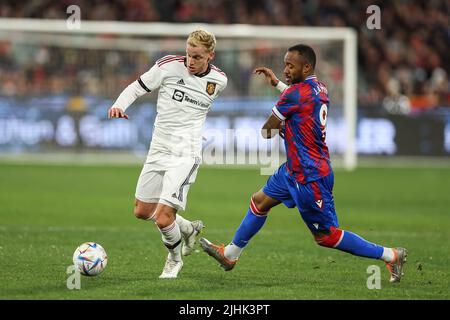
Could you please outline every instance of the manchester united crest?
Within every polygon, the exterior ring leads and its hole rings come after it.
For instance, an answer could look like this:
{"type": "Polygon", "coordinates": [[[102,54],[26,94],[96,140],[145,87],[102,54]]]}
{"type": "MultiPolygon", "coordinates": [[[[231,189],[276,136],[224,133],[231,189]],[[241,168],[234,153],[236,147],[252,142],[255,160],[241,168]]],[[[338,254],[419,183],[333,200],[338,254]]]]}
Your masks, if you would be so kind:
{"type": "Polygon", "coordinates": [[[215,93],[216,83],[212,82],[207,82],[206,91],[209,95],[213,95],[215,93]]]}

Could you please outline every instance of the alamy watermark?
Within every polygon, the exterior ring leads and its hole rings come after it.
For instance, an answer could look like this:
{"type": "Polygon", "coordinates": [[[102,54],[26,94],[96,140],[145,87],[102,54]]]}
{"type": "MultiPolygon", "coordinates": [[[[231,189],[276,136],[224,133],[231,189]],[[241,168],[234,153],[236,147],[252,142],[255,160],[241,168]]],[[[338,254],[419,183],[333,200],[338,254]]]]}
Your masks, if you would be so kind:
{"type": "Polygon", "coordinates": [[[366,13],[370,15],[367,19],[366,21],[366,25],[369,30],[373,30],[375,29],[380,30],[381,28],[381,10],[379,6],[375,5],[371,5],[367,7],[366,13]]]}
{"type": "Polygon", "coordinates": [[[189,159],[194,155],[202,154],[202,164],[211,165],[256,165],[260,166],[260,175],[272,175],[277,168],[281,165],[283,151],[281,147],[283,143],[279,135],[279,130],[262,130],[254,128],[245,128],[243,129],[209,129],[202,132],[203,140],[203,145],[199,145],[193,137],[202,135],[200,133],[194,134],[189,137],[171,134],[167,133],[160,136],[161,133],[153,133],[158,137],[155,141],[155,147],[161,143],[167,148],[169,145],[171,149],[171,154],[167,156],[167,161],[171,161],[178,162],[184,158],[189,159]],[[185,143],[189,141],[193,143],[185,143]]]}
{"type": "Polygon", "coordinates": [[[79,270],[75,265],[72,265],[67,267],[66,272],[69,276],[66,281],[66,285],[69,290],[77,289],[77,290],[81,289],[81,274],[79,270]]]}
{"type": "Polygon", "coordinates": [[[380,267],[376,265],[369,265],[366,271],[370,276],[367,278],[366,285],[369,290],[377,289],[381,289],[381,274],[380,267]]]}
{"type": "Polygon", "coordinates": [[[67,18],[66,23],[66,25],[69,30],[77,30],[81,29],[81,10],[79,6],[75,5],[71,5],[66,9],[66,13],[71,15],[67,18]]]}

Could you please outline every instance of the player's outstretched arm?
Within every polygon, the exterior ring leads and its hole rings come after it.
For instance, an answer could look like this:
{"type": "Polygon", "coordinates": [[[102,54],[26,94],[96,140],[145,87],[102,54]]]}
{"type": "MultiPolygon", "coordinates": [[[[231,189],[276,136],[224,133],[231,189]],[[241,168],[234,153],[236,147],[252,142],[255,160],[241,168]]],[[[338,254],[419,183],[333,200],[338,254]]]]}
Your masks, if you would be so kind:
{"type": "Polygon", "coordinates": [[[129,117],[122,109],[115,107],[111,107],[108,111],[108,118],[124,118],[128,120],[129,118],[129,117]]]}
{"type": "Polygon", "coordinates": [[[125,112],[130,105],[138,98],[148,92],[140,85],[139,81],[135,81],[126,87],[119,96],[116,101],[108,111],[108,118],[122,118],[129,119],[129,116],[125,112]]]}
{"type": "Polygon", "coordinates": [[[137,80],[133,82],[124,89],[119,96],[116,101],[108,111],[108,118],[122,118],[129,119],[129,116],[125,112],[131,105],[134,101],[143,95],[157,88],[161,85],[163,78],[163,74],[157,62],[155,65],[149,70],[140,76],[137,80]]]}
{"type": "Polygon", "coordinates": [[[276,86],[278,84],[279,80],[275,75],[273,71],[269,68],[265,67],[259,67],[255,69],[253,73],[255,74],[262,75],[260,74],[264,75],[268,83],[272,85],[272,86],[276,86]]]}
{"type": "Polygon", "coordinates": [[[264,139],[270,139],[278,134],[282,128],[283,124],[283,121],[282,121],[272,114],[266,121],[261,130],[261,133],[264,139]]]}
{"type": "Polygon", "coordinates": [[[281,92],[283,92],[287,87],[287,85],[282,82],[276,77],[274,73],[270,68],[264,67],[259,67],[255,69],[253,73],[256,74],[261,75],[261,74],[265,76],[266,81],[271,85],[275,87],[281,92]]]}

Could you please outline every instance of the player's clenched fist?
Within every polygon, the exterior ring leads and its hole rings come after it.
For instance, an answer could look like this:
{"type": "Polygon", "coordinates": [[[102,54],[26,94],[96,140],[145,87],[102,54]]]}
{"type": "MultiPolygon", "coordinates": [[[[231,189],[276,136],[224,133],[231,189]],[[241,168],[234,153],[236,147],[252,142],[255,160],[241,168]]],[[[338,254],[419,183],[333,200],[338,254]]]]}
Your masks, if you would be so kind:
{"type": "Polygon", "coordinates": [[[108,111],[108,118],[122,118],[129,119],[128,115],[124,113],[124,111],[122,109],[118,108],[110,108],[108,111]]]}
{"type": "Polygon", "coordinates": [[[271,69],[266,67],[259,67],[254,70],[255,75],[256,74],[263,74],[268,82],[273,86],[275,86],[278,84],[279,80],[275,75],[271,69]]]}

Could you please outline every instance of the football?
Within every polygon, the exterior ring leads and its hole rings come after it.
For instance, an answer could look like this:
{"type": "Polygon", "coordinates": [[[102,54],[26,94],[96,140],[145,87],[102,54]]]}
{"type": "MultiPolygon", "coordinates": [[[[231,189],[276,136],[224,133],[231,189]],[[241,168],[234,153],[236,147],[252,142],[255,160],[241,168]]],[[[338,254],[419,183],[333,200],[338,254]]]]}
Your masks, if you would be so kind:
{"type": "Polygon", "coordinates": [[[75,251],[73,255],[73,262],[76,267],[80,272],[82,274],[88,276],[93,276],[98,275],[103,272],[107,264],[108,258],[106,252],[103,247],[99,244],[94,242],[87,242],[80,245],[75,251]]]}

